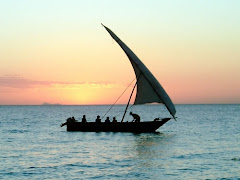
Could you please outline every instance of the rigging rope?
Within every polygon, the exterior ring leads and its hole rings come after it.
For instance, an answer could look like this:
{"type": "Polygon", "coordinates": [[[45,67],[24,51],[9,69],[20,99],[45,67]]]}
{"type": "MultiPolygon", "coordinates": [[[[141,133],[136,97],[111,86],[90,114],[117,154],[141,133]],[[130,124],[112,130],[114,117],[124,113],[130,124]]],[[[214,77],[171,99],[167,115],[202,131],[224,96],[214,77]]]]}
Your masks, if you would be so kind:
{"type": "Polygon", "coordinates": [[[122,96],[130,86],[136,78],[135,77],[123,92],[117,99],[114,103],[113,105],[112,103],[112,105],[109,109],[104,115],[102,118],[104,118],[112,108],[122,96]]]}

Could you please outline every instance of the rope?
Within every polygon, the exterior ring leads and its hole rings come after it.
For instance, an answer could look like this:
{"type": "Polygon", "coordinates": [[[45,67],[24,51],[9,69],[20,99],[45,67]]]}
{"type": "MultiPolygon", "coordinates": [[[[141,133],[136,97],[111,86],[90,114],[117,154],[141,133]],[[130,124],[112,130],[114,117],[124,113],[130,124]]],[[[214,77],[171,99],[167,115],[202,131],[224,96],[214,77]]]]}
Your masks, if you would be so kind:
{"type": "Polygon", "coordinates": [[[130,86],[136,78],[135,77],[123,92],[117,99],[114,103],[113,105],[112,103],[112,105],[109,109],[104,115],[102,118],[104,118],[112,108],[122,96],[130,86]]]}

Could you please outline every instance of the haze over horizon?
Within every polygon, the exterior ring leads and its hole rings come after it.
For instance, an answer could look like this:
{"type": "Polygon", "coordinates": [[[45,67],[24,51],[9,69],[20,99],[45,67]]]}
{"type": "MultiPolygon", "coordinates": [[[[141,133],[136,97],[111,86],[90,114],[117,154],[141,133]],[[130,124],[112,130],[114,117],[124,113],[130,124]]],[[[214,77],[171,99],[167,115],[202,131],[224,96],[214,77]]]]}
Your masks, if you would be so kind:
{"type": "MultiPolygon", "coordinates": [[[[223,1],[225,0],[181,1],[125,1],[80,1],[72,0],[68,1],[58,0],[27,1],[27,0],[0,1],[0,63],[0,105],[40,105],[46,102],[50,104],[77,105],[104,104],[113,104],[120,95],[135,77],[133,69],[126,55],[101,25],[102,23],[112,30],[123,42],[127,44],[142,61],[159,81],[175,104],[240,104],[240,20],[240,1],[235,0],[223,1]]],[[[117,104],[126,104],[132,89],[133,83],[117,104]]]]}

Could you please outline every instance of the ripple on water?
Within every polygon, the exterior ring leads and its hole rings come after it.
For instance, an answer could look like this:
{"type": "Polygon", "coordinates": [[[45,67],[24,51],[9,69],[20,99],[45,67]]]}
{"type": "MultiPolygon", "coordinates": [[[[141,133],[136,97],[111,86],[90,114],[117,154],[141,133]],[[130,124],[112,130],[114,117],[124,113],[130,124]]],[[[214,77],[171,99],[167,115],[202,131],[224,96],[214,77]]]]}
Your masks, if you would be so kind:
{"type": "MultiPolygon", "coordinates": [[[[240,113],[238,105],[177,105],[178,116],[180,117],[178,121],[170,121],[160,129],[161,133],[148,133],[144,134],[122,133],[96,133],[66,132],[65,128],[58,127],[66,118],[71,116],[80,117],[87,112],[88,119],[95,119],[96,112],[100,114],[109,108],[105,106],[51,106],[47,107],[37,106],[5,107],[0,109],[0,179],[118,179],[239,179],[240,175],[239,168],[239,164],[240,160],[239,156],[240,144],[239,145],[240,130],[239,121],[240,113]]],[[[159,109],[156,105],[156,110],[152,110],[152,106],[142,106],[133,110],[147,118],[159,113],[159,109]]],[[[124,111],[125,106],[116,106],[114,114],[124,111]]]]}

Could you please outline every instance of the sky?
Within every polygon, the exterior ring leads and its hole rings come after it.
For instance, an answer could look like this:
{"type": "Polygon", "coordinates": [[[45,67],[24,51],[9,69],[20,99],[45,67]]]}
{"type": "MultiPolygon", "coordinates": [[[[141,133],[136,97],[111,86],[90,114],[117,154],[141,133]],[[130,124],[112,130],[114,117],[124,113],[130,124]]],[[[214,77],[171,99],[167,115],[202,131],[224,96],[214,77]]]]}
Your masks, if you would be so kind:
{"type": "MultiPolygon", "coordinates": [[[[9,0],[0,2],[0,105],[36,105],[44,103],[56,103],[70,105],[107,104],[113,104],[135,77],[134,72],[126,55],[101,25],[101,23],[110,28],[122,41],[126,43],[143,62],[158,80],[171,98],[174,104],[233,104],[240,103],[240,1],[236,0],[152,0],[148,1],[140,0],[123,1],[100,0],[38,0],[34,1],[28,0],[9,0]]],[[[123,96],[119,99],[118,104],[126,104],[130,95],[133,83],[123,96]]]]}

